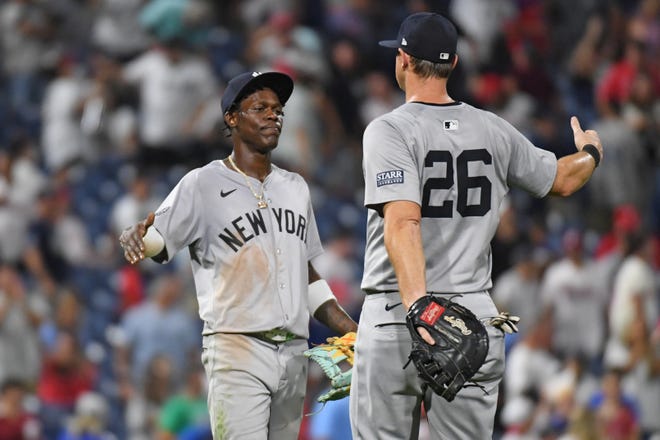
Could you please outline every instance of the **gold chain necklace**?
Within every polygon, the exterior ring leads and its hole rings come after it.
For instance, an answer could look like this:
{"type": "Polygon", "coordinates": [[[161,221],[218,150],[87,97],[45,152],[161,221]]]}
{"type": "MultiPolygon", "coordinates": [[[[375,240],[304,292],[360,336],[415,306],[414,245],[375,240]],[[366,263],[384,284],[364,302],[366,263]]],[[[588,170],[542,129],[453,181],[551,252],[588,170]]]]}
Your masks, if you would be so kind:
{"type": "Polygon", "coordinates": [[[255,191],[250,182],[248,176],[235,164],[232,155],[228,156],[229,161],[233,168],[243,176],[249,188],[253,195],[257,200],[257,207],[260,209],[264,209],[268,207],[267,203],[264,199],[264,185],[261,181],[261,193],[259,194],[255,191]]]}

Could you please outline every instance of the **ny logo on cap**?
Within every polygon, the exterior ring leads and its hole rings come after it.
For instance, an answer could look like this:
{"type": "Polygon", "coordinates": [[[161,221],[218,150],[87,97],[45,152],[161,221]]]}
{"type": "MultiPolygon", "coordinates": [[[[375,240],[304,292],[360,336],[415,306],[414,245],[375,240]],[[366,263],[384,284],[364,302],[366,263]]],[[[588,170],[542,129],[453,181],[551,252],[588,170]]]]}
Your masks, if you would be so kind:
{"type": "Polygon", "coordinates": [[[402,38],[401,45],[403,46],[407,46],[408,44],[406,39],[404,38],[402,38]]]}

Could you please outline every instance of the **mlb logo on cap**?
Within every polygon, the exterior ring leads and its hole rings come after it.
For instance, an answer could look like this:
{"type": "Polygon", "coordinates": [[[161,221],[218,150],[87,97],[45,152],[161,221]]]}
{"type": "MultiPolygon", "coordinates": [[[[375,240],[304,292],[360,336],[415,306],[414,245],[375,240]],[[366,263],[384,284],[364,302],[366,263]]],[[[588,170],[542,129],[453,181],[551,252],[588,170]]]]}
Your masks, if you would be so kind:
{"type": "Polygon", "coordinates": [[[458,37],[456,28],[451,21],[442,15],[434,13],[423,12],[409,15],[402,23],[396,40],[387,40],[378,42],[381,46],[393,48],[400,48],[405,52],[417,58],[437,63],[446,63],[451,62],[456,51],[458,37]]]}

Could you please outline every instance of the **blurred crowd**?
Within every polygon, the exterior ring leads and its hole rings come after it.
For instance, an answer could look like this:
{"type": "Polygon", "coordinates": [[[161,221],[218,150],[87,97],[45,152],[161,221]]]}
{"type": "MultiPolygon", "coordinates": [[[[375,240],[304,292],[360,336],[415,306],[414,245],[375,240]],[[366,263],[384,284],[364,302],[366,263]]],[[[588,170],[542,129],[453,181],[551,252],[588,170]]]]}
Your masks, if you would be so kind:
{"type": "MultiPolygon", "coordinates": [[[[522,316],[519,334],[507,338],[507,365],[496,423],[496,439],[621,440],[660,438],[660,350],[659,291],[660,245],[660,0],[19,0],[0,1],[0,439],[208,439],[204,375],[200,368],[201,330],[187,254],[164,267],[151,262],[128,266],[118,247],[118,233],[153,210],[187,170],[230,153],[219,104],[224,85],[236,74],[250,70],[279,70],[296,80],[273,162],[304,175],[312,191],[317,221],[326,252],[314,265],[329,282],[342,305],[358,320],[363,297],[360,288],[366,213],[362,205],[361,134],[367,123],[405,101],[394,80],[393,55],[376,42],[395,37],[401,20],[411,12],[428,10],[449,15],[459,27],[459,64],[449,83],[451,97],[498,113],[543,149],[562,156],[575,150],[568,118],[577,114],[584,127],[599,131],[606,157],[587,186],[569,199],[535,199],[513,188],[493,243],[493,297],[500,308],[522,316]]],[[[327,384],[321,372],[310,367],[308,410],[300,440],[349,439],[347,401],[332,402],[319,412],[313,401],[327,384]]],[[[311,342],[323,342],[329,331],[313,321],[311,342]]]]}

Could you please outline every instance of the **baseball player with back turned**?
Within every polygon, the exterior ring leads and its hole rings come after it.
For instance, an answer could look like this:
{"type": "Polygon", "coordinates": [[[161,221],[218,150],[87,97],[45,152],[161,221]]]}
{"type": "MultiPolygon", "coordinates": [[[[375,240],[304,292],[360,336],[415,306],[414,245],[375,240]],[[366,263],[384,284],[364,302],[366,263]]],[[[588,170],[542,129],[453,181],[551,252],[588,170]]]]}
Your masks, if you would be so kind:
{"type": "Polygon", "coordinates": [[[221,102],[225,122],[233,141],[233,152],[229,157],[211,162],[186,174],[162,203],[155,214],[126,229],[120,236],[125,258],[133,264],[148,256],[159,262],[169,262],[180,249],[187,248],[190,254],[201,319],[204,323],[202,359],[208,379],[208,401],[214,439],[253,440],[297,438],[302,416],[306,388],[308,359],[303,354],[308,347],[308,327],[310,314],[339,334],[356,331],[357,325],[338,304],[326,282],[319,275],[309,261],[322,252],[307,184],[298,174],[288,172],[271,163],[271,152],[277,146],[284,116],[283,108],[293,89],[291,77],[277,72],[249,72],[237,76],[228,83],[221,102]]]}
{"type": "MultiPolygon", "coordinates": [[[[350,411],[354,439],[374,440],[416,438],[420,406],[424,403],[433,439],[480,440],[492,438],[499,383],[504,371],[504,332],[487,324],[489,347],[485,361],[472,379],[478,386],[462,388],[451,402],[429,391],[424,393],[414,365],[406,365],[411,345],[411,335],[405,326],[406,312],[414,302],[428,294],[450,298],[468,308],[482,321],[497,316],[498,312],[489,295],[491,262],[490,243],[499,221],[499,207],[510,185],[520,187],[539,198],[549,194],[567,196],[586,184],[602,157],[601,143],[596,132],[582,130],[576,117],[570,120],[577,152],[558,160],[552,153],[537,148],[509,124],[494,114],[451,99],[446,88],[448,77],[458,62],[456,28],[446,17],[431,13],[415,13],[401,23],[397,39],[379,43],[396,50],[396,80],[406,96],[407,103],[369,123],[363,138],[363,167],[365,183],[365,205],[368,209],[367,240],[362,288],[366,292],[357,335],[351,392],[350,411]]],[[[425,328],[416,328],[428,344],[436,343],[425,328]]]]}

